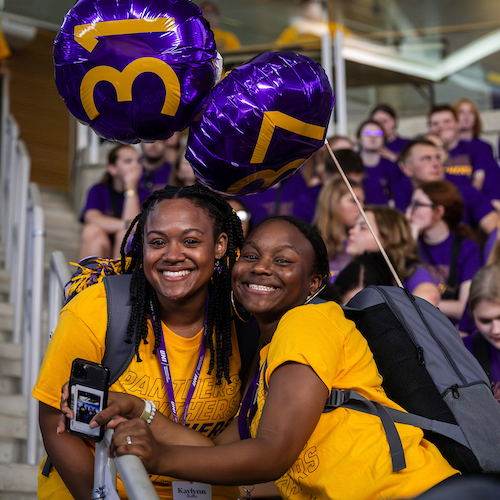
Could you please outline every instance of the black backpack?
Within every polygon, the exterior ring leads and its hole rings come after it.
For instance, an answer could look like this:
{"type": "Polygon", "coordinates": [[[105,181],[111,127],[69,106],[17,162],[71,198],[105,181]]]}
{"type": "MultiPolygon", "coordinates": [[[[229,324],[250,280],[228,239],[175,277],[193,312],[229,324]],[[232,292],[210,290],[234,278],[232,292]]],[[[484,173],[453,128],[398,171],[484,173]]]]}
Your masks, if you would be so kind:
{"type": "Polygon", "coordinates": [[[500,473],[500,405],[493,395],[491,382],[480,364],[464,345],[458,331],[441,311],[424,300],[414,296],[401,287],[371,285],[354,296],[344,308],[345,315],[354,322],[367,341],[383,380],[383,387],[388,397],[410,413],[401,412],[369,401],[354,391],[341,391],[334,388],[325,407],[325,413],[341,406],[378,415],[386,431],[395,471],[405,468],[404,452],[394,422],[411,424],[423,429],[427,439],[435,444],[452,466],[464,473],[488,472],[500,473]]]}

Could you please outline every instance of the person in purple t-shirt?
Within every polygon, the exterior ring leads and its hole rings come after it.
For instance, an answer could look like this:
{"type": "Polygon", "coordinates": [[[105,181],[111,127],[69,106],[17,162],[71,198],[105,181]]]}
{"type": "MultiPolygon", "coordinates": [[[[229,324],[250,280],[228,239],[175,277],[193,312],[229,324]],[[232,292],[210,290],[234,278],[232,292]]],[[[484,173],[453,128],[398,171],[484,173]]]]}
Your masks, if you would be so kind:
{"type": "Polygon", "coordinates": [[[139,161],[139,154],[133,146],[121,145],[109,150],[107,171],[100,183],[93,185],[89,191],[84,209],[81,214],[82,228],[80,248],[80,258],[96,255],[105,258],[120,258],[120,245],[127,229],[132,221],[140,211],[140,203],[146,199],[149,193],[137,185],[141,175],[141,165],[139,161]]]}
{"type": "MultiPolygon", "coordinates": [[[[425,182],[431,182],[446,179],[440,149],[431,141],[424,138],[410,141],[401,152],[400,161],[400,166],[405,176],[397,182],[394,194],[395,206],[405,214],[410,204],[413,191],[425,182]]],[[[486,196],[468,183],[459,183],[458,187],[465,205],[463,224],[468,224],[475,228],[479,228],[488,236],[498,225],[498,214],[486,196]]]]}
{"type": "Polygon", "coordinates": [[[384,144],[384,132],[382,126],[378,123],[372,120],[366,120],[359,125],[357,132],[357,136],[359,144],[359,152],[365,168],[366,176],[363,185],[367,204],[387,205],[392,202],[394,189],[396,183],[403,175],[397,164],[387,159],[382,157],[380,151],[384,144]]]}
{"type": "Polygon", "coordinates": [[[380,151],[383,156],[393,162],[397,162],[399,155],[403,148],[409,141],[409,139],[401,137],[397,133],[398,120],[397,115],[393,107],[384,103],[382,103],[375,106],[372,110],[369,116],[371,120],[378,122],[383,128],[385,136],[385,142],[384,146],[380,151]]]}
{"type": "MultiPolygon", "coordinates": [[[[388,255],[398,275],[407,289],[413,294],[426,300],[435,305],[439,302],[440,294],[436,281],[420,264],[416,244],[412,235],[410,223],[403,214],[396,209],[383,206],[366,206],[365,210],[367,218],[375,233],[388,255]]],[[[379,248],[363,217],[359,216],[354,227],[350,230],[346,249],[346,253],[353,257],[361,255],[366,252],[378,252],[379,248]]]]}
{"type": "Polygon", "coordinates": [[[177,157],[180,148],[179,143],[179,133],[175,132],[172,137],[166,140],[160,140],[149,143],[142,142],[140,146],[142,153],[141,160],[143,167],[142,175],[139,184],[143,188],[147,190],[151,193],[166,186],[169,182],[172,166],[177,157]]]}
{"type": "Polygon", "coordinates": [[[277,215],[293,215],[294,206],[299,196],[307,190],[307,186],[300,170],[291,176],[260,193],[245,196],[243,199],[251,212],[254,225],[256,225],[265,218],[277,215]]]}
{"type": "Polygon", "coordinates": [[[454,108],[448,105],[440,105],[432,108],[428,115],[428,123],[430,132],[439,135],[444,142],[449,154],[448,159],[445,163],[447,178],[455,184],[471,182],[474,187],[481,191],[491,200],[500,200],[500,168],[490,153],[483,148],[473,143],[460,140],[460,127],[457,115],[454,108]]]}
{"type": "Polygon", "coordinates": [[[478,360],[484,369],[489,375],[492,382],[495,397],[500,403],[500,264],[493,264],[482,268],[477,272],[472,281],[469,300],[469,307],[472,314],[478,331],[468,336],[463,339],[465,345],[478,360]]]}
{"type": "Polygon", "coordinates": [[[457,324],[464,312],[468,297],[472,278],[481,265],[481,256],[479,246],[470,238],[472,231],[461,223],[463,216],[463,201],[457,188],[451,183],[444,181],[436,181],[423,184],[414,191],[412,201],[410,213],[410,219],[415,231],[419,235],[418,239],[419,257],[441,288],[441,299],[437,305],[444,314],[457,324]]]}

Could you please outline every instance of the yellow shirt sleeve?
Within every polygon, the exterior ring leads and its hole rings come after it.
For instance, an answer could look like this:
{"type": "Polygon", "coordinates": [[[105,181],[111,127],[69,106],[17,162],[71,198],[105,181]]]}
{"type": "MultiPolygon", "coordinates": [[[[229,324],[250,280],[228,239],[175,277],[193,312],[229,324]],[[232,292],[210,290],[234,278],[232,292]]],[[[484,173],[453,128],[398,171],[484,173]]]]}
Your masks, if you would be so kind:
{"type": "Polygon", "coordinates": [[[61,390],[63,384],[69,381],[72,361],[76,358],[80,358],[98,363],[102,361],[104,353],[107,322],[107,308],[104,284],[100,283],[92,286],[81,292],[75,297],[62,309],[57,327],[48,346],[37,381],[32,392],[32,396],[42,402],[55,408],[59,408],[60,404],[61,390]]]}

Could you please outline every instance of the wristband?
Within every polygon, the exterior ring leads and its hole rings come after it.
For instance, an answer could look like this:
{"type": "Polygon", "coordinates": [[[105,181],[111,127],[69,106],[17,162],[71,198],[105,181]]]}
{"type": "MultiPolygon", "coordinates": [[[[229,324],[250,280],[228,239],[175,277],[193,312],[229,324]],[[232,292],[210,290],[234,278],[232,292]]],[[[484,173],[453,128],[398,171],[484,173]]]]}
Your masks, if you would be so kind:
{"type": "Polygon", "coordinates": [[[142,419],[148,424],[146,425],[150,425],[155,415],[156,411],[156,407],[154,402],[152,401],[146,400],[142,400],[145,402],[145,406],[143,411],[140,417],[142,419]]]}
{"type": "Polygon", "coordinates": [[[131,197],[136,195],[136,191],[133,189],[129,189],[125,191],[124,192],[123,194],[125,198],[131,197]]]}

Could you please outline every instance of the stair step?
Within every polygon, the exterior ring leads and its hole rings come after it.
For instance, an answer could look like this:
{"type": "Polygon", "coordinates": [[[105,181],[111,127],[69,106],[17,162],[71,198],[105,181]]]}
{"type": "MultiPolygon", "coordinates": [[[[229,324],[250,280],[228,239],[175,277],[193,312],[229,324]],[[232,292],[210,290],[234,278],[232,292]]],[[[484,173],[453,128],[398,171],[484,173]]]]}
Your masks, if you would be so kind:
{"type": "Polygon", "coordinates": [[[8,464],[4,464],[0,464],[0,499],[13,498],[17,500],[26,498],[27,500],[32,498],[36,499],[37,481],[39,466],[37,465],[30,465],[22,463],[12,463],[8,464]],[[32,494],[36,496],[22,496],[19,494],[32,494]],[[8,493],[15,495],[10,497],[4,495],[8,493]]]}
{"type": "Polygon", "coordinates": [[[0,342],[0,377],[22,377],[22,346],[19,344],[14,344],[10,342],[0,342]]]}
{"type": "Polygon", "coordinates": [[[22,344],[15,344],[11,342],[0,342],[0,359],[7,360],[22,360],[22,344]]]}
{"type": "MultiPolygon", "coordinates": [[[[25,440],[27,435],[27,425],[28,397],[19,394],[5,395],[0,395],[0,441],[0,461],[4,462],[7,460],[1,460],[7,455],[11,455],[11,442],[17,440],[25,440]]],[[[14,442],[14,446],[20,444],[14,442]]]]}

